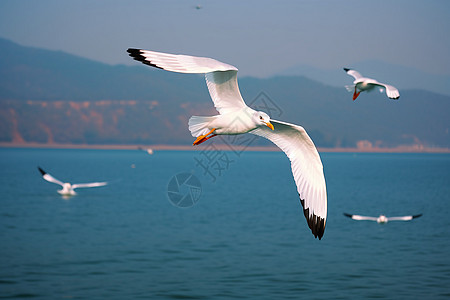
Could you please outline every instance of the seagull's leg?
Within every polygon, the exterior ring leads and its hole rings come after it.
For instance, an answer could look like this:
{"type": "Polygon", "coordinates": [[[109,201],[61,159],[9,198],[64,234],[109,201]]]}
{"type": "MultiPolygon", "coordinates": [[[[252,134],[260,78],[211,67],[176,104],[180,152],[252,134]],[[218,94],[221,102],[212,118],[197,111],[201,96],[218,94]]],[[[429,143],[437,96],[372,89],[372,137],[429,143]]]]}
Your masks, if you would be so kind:
{"type": "Polygon", "coordinates": [[[217,128],[213,128],[210,132],[204,135],[200,135],[194,142],[193,145],[198,145],[213,137],[217,135],[218,134],[212,134],[216,129],[217,128]],[[212,135],[208,137],[208,135],[210,135],[211,133],[212,135]]]}
{"type": "Polygon", "coordinates": [[[200,141],[196,143],[192,144],[194,145],[198,145],[213,137],[217,136],[217,134],[212,134],[211,136],[207,137],[206,137],[200,141]]]}
{"type": "Polygon", "coordinates": [[[361,92],[357,92],[357,88],[355,85],[355,90],[353,96],[353,101],[355,101],[361,92]]]}

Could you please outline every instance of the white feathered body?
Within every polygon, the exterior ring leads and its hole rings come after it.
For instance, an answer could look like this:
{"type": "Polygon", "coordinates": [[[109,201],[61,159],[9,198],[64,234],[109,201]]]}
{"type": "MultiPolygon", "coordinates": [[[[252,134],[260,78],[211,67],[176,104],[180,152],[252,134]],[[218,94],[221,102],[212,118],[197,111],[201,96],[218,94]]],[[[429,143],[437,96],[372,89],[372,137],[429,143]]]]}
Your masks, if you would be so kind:
{"type": "Polygon", "coordinates": [[[255,124],[253,120],[253,116],[256,111],[248,107],[246,107],[229,113],[210,117],[194,116],[190,118],[188,123],[192,136],[197,137],[206,134],[214,128],[217,129],[213,132],[218,135],[235,135],[249,132],[256,128],[255,124]]]}
{"type": "MultiPolygon", "coordinates": [[[[361,91],[365,91],[369,92],[380,86],[380,83],[377,81],[373,79],[367,78],[362,78],[359,80],[355,80],[354,84],[356,85],[357,89],[361,91]]],[[[382,88],[380,88],[380,91],[382,91],[382,88]]]]}
{"type": "Polygon", "coordinates": [[[56,191],[60,194],[64,196],[72,196],[76,195],[76,193],[73,188],[71,184],[69,183],[64,183],[62,187],[63,187],[63,189],[56,191]]]}

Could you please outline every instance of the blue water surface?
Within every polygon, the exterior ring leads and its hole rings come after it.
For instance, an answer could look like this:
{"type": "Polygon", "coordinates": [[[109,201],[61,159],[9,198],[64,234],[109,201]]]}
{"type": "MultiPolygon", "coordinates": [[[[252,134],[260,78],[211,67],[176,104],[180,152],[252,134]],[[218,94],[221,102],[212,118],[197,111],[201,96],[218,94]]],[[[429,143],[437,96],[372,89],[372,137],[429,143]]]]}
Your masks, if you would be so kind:
{"type": "Polygon", "coordinates": [[[152,155],[135,150],[0,149],[0,298],[11,299],[246,299],[448,299],[450,295],[450,154],[380,154],[322,153],[328,196],[328,219],[324,237],[320,241],[311,234],[303,215],[287,158],[280,152],[245,152],[157,151],[152,155]],[[182,173],[193,174],[201,184],[201,192],[182,185],[178,193],[198,197],[196,204],[189,208],[179,208],[168,200],[168,185],[173,176],[182,173]],[[109,186],[77,190],[78,195],[64,199],[57,192],[59,186],[42,180],[37,165],[59,179],[72,182],[109,181],[109,186]],[[390,216],[424,213],[422,217],[408,222],[392,222],[382,225],[373,222],[352,220],[343,216],[343,212],[375,216],[382,214],[390,216]]]}

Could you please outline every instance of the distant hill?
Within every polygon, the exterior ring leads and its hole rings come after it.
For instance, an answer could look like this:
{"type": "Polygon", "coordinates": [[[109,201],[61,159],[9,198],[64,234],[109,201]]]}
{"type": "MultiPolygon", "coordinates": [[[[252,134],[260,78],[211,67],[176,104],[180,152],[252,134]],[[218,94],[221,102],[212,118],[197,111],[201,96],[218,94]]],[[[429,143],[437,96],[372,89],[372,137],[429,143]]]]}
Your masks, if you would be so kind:
{"type": "MultiPolygon", "coordinates": [[[[169,74],[141,66],[131,67],[120,65],[114,66],[71,55],[60,51],[53,51],[21,46],[4,39],[0,39],[0,75],[2,79],[0,83],[0,99],[31,100],[38,100],[53,101],[58,100],[87,101],[103,99],[116,100],[132,99],[137,100],[149,100],[149,97],[156,98],[174,100],[187,93],[185,96],[195,95],[207,89],[204,85],[191,83],[202,80],[203,76],[195,75],[186,77],[181,74],[169,74]],[[177,78],[183,79],[176,85],[169,82],[177,78]]],[[[126,55],[126,47],[123,54],[126,55]]]]}
{"type": "MultiPolygon", "coordinates": [[[[0,142],[24,142],[96,144],[190,144],[193,140],[187,128],[187,121],[191,115],[210,115],[216,113],[209,96],[203,76],[171,73],[141,65],[131,66],[113,66],[59,52],[21,46],[0,38],[0,122],[0,142]]],[[[396,101],[390,100],[383,94],[376,92],[361,95],[354,103],[350,95],[343,87],[333,87],[302,76],[278,76],[266,79],[240,78],[239,82],[242,94],[247,103],[266,111],[275,119],[283,120],[304,126],[319,147],[353,147],[362,142],[385,147],[392,147],[400,145],[421,145],[439,147],[450,147],[449,128],[450,97],[418,89],[400,89],[401,97],[396,101]]]]}

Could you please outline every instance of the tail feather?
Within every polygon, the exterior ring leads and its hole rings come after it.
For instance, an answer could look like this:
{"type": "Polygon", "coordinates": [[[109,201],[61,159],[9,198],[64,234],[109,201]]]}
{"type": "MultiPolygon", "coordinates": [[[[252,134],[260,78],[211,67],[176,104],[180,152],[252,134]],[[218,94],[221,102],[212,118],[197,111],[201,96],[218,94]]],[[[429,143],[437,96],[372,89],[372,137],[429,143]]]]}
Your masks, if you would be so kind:
{"type": "Polygon", "coordinates": [[[192,116],[189,120],[188,124],[189,128],[190,131],[193,137],[196,137],[207,134],[212,128],[208,127],[209,123],[214,120],[216,116],[205,117],[201,116],[192,116]]]}
{"type": "Polygon", "coordinates": [[[346,88],[348,92],[353,92],[355,88],[355,85],[346,85],[345,88],[346,88]]]}

